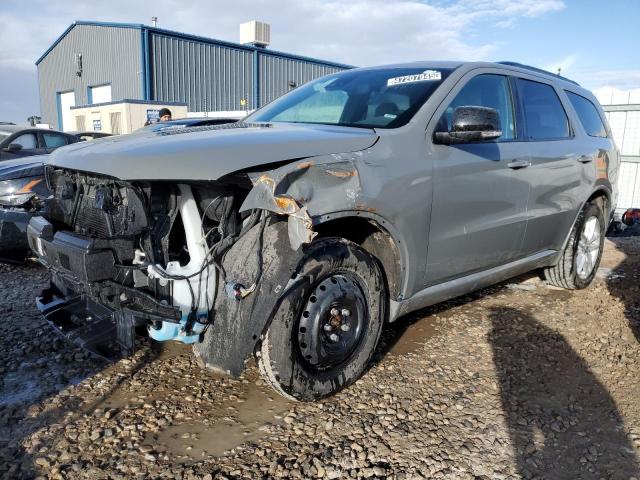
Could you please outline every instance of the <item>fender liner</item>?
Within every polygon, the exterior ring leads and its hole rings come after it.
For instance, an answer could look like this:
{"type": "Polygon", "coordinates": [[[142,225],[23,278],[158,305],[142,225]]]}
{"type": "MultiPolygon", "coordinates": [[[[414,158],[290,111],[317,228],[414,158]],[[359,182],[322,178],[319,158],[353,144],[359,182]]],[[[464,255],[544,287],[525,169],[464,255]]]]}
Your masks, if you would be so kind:
{"type": "MultiPolygon", "coordinates": [[[[272,217],[262,233],[262,273],[254,293],[239,301],[226,295],[224,281],[218,281],[211,323],[201,337],[201,342],[194,344],[194,353],[209,368],[231,376],[239,376],[259,343],[282,300],[293,287],[305,278],[293,278],[303,254],[302,249],[292,251],[289,244],[287,222],[272,217]]],[[[222,264],[226,272],[227,281],[250,285],[255,277],[258,264],[258,249],[260,225],[256,225],[233,245],[225,255],[222,264]]]]}

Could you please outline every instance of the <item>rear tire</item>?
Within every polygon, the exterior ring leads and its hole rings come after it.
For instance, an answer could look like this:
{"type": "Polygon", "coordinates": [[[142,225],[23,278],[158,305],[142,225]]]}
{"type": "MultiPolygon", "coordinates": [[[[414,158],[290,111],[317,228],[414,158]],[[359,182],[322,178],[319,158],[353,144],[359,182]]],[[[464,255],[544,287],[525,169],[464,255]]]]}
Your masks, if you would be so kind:
{"type": "Polygon", "coordinates": [[[304,280],[284,298],[267,331],[256,354],[261,375],[270,386],[287,398],[302,401],[314,401],[333,394],[354,382],[363,374],[375,350],[386,316],[387,293],[381,270],[377,261],[355,243],[339,238],[326,238],[312,243],[306,250],[296,279],[304,280]]]}
{"type": "Polygon", "coordinates": [[[574,225],[566,246],[557,264],[545,269],[544,273],[546,282],[551,285],[567,289],[582,289],[589,286],[596,274],[602,255],[605,236],[606,224],[603,211],[600,202],[593,201],[586,204],[574,225]]]}

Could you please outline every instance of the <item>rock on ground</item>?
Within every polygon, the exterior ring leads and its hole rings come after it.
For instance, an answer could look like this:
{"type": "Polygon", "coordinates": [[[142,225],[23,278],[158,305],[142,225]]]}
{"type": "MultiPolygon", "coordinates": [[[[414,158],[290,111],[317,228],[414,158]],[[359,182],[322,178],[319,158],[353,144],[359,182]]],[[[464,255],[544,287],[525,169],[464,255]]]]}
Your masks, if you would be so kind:
{"type": "Polygon", "coordinates": [[[240,379],[224,378],[200,369],[184,345],[155,345],[143,339],[135,356],[107,366],[55,336],[34,308],[33,298],[46,283],[46,272],[34,264],[0,267],[0,478],[104,479],[161,478],[192,479],[235,478],[560,479],[640,479],[638,449],[640,445],[639,371],[640,361],[640,237],[627,236],[608,239],[602,269],[591,289],[571,292],[547,288],[534,274],[418,312],[387,328],[370,369],[359,382],[335,396],[315,404],[290,403],[266,388],[252,365],[240,379]]]}

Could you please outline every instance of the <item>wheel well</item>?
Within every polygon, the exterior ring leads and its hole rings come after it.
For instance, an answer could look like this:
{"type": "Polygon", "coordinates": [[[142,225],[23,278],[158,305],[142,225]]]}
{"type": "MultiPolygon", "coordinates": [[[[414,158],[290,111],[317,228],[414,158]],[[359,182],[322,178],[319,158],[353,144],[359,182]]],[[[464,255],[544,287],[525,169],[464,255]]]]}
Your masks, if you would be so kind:
{"type": "Polygon", "coordinates": [[[360,246],[380,262],[384,274],[391,298],[395,299],[400,295],[401,283],[401,264],[399,251],[393,237],[373,220],[361,217],[346,217],[328,221],[319,225],[315,229],[318,233],[318,237],[340,237],[352,241],[360,246]]]}
{"type": "Polygon", "coordinates": [[[587,202],[587,203],[594,202],[599,202],[603,212],[605,216],[605,219],[608,223],[609,217],[611,212],[609,211],[610,205],[610,201],[607,193],[602,190],[598,190],[591,195],[587,202]]]}

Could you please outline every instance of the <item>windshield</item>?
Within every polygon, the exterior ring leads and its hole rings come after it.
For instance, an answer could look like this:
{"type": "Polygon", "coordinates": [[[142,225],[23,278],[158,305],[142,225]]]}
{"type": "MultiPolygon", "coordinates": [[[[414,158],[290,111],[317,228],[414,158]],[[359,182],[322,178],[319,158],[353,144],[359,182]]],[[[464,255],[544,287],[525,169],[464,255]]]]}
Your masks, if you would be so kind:
{"type": "Polygon", "coordinates": [[[453,69],[430,69],[410,67],[364,70],[350,70],[315,80],[274,101],[246,118],[245,122],[276,122],[313,123],[370,128],[395,128],[406,124],[450,73],[453,69]]]}
{"type": "Polygon", "coordinates": [[[0,131],[0,143],[1,143],[7,138],[12,134],[9,132],[4,131],[0,131]]]}

